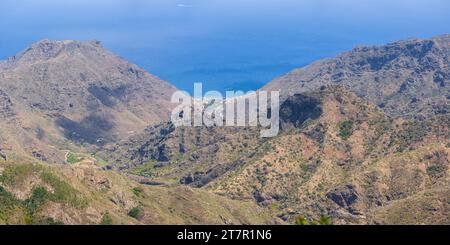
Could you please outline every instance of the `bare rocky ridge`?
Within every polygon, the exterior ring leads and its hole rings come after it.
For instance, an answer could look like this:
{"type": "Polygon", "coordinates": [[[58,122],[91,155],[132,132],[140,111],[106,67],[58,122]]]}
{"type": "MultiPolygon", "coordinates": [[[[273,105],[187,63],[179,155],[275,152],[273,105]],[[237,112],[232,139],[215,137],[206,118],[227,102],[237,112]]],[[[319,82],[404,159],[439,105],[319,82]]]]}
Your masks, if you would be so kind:
{"type": "Polygon", "coordinates": [[[324,85],[337,84],[343,85],[367,100],[378,105],[391,116],[414,116],[422,114],[428,115],[433,114],[445,114],[449,112],[450,88],[450,35],[445,35],[426,40],[416,39],[397,42],[383,46],[369,47],[359,47],[349,52],[344,53],[334,58],[321,60],[303,68],[297,69],[284,76],[274,80],[261,90],[279,90],[285,99],[294,94],[311,91],[319,88],[324,85]]]}
{"type": "Polygon", "coordinates": [[[12,118],[14,115],[13,106],[11,98],[4,92],[1,89],[0,91],[0,117],[1,119],[5,119],[12,118]]]}

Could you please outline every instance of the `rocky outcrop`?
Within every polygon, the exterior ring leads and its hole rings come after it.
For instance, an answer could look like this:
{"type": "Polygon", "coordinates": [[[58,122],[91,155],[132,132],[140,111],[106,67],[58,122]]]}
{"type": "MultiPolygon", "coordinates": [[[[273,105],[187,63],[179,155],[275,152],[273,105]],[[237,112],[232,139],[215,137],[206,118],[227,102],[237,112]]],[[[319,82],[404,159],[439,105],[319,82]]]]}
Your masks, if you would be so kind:
{"type": "Polygon", "coordinates": [[[351,184],[346,185],[338,187],[333,190],[327,194],[326,195],[327,198],[331,200],[335,203],[340,207],[346,210],[350,213],[354,215],[359,215],[360,213],[356,207],[357,202],[358,202],[360,197],[357,191],[355,186],[351,184]]]}
{"type": "Polygon", "coordinates": [[[2,151],[2,149],[0,149],[0,160],[7,161],[8,159],[7,154],[2,151]]]}
{"type": "Polygon", "coordinates": [[[292,125],[295,127],[300,127],[305,121],[310,120],[314,120],[320,117],[322,113],[322,107],[320,99],[302,94],[298,94],[288,98],[281,106],[280,113],[280,118],[282,122],[282,126],[287,127],[285,126],[292,125]]]}
{"type": "Polygon", "coordinates": [[[15,113],[13,109],[13,103],[10,97],[4,91],[0,90],[0,119],[6,120],[4,119],[9,119],[15,115],[15,113]]]}

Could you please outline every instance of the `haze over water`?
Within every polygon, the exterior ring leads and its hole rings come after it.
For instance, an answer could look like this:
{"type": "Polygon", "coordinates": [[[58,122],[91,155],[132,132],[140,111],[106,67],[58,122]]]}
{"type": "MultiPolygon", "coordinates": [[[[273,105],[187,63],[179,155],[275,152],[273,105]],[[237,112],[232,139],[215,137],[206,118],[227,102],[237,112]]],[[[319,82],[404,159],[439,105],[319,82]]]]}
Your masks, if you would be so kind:
{"type": "Polygon", "coordinates": [[[95,1],[89,0],[2,0],[0,4],[0,59],[5,59],[28,47],[31,43],[47,38],[53,39],[100,40],[105,47],[184,90],[193,91],[193,82],[204,82],[204,90],[255,90],[276,77],[321,58],[330,57],[359,45],[375,45],[413,37],[426,38],[450,32],[450,1],[446,0],[261,0],[102,0],[95,1]]]}

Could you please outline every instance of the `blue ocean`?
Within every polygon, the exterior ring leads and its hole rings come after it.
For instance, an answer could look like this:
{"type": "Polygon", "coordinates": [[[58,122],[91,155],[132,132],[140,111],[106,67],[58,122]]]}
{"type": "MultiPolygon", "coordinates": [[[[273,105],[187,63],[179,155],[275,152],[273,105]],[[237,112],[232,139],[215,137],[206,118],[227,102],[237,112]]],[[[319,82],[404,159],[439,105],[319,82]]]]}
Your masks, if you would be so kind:
{"type": "Polygon", "coordinates": [[[413,37],[426,38],[450,32],[450,1],[446,0],[146,0],[1,0],[0,5],[0,59],[5,59],[28,47],[31,43],[47,38],[53,39],[100,40],[105,47],[183,90],[192,91],[194,82],[202,82],[205,90],[255,90],[273,79],[295,68],[304,66],[321,58],[330,57],[359,45],[376,45],[413,37]]]}

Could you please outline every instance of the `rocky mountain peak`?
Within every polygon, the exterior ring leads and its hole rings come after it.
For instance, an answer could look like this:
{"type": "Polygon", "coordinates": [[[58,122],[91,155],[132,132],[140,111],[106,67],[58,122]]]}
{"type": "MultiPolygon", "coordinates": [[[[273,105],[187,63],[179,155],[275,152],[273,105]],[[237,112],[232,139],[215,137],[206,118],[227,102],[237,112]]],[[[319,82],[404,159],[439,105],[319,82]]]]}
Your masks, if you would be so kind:
{"type": "Polygon", "coordinates": [[[97,54],[106,52],[106,49],[104,49],[99,41],[95,40],[85,42],[72,40],[61,40],[63,41],[56,40],[44,39],[33,44],[29,47],[16,55],[1,63],[0,64],[0,69],[7,69],[14,68],[21,65],[29,65],[38,62],[46,61],[64,55],[69,56],[73,56],[77,54],[88,54],[97,53],[97,54]]]}

